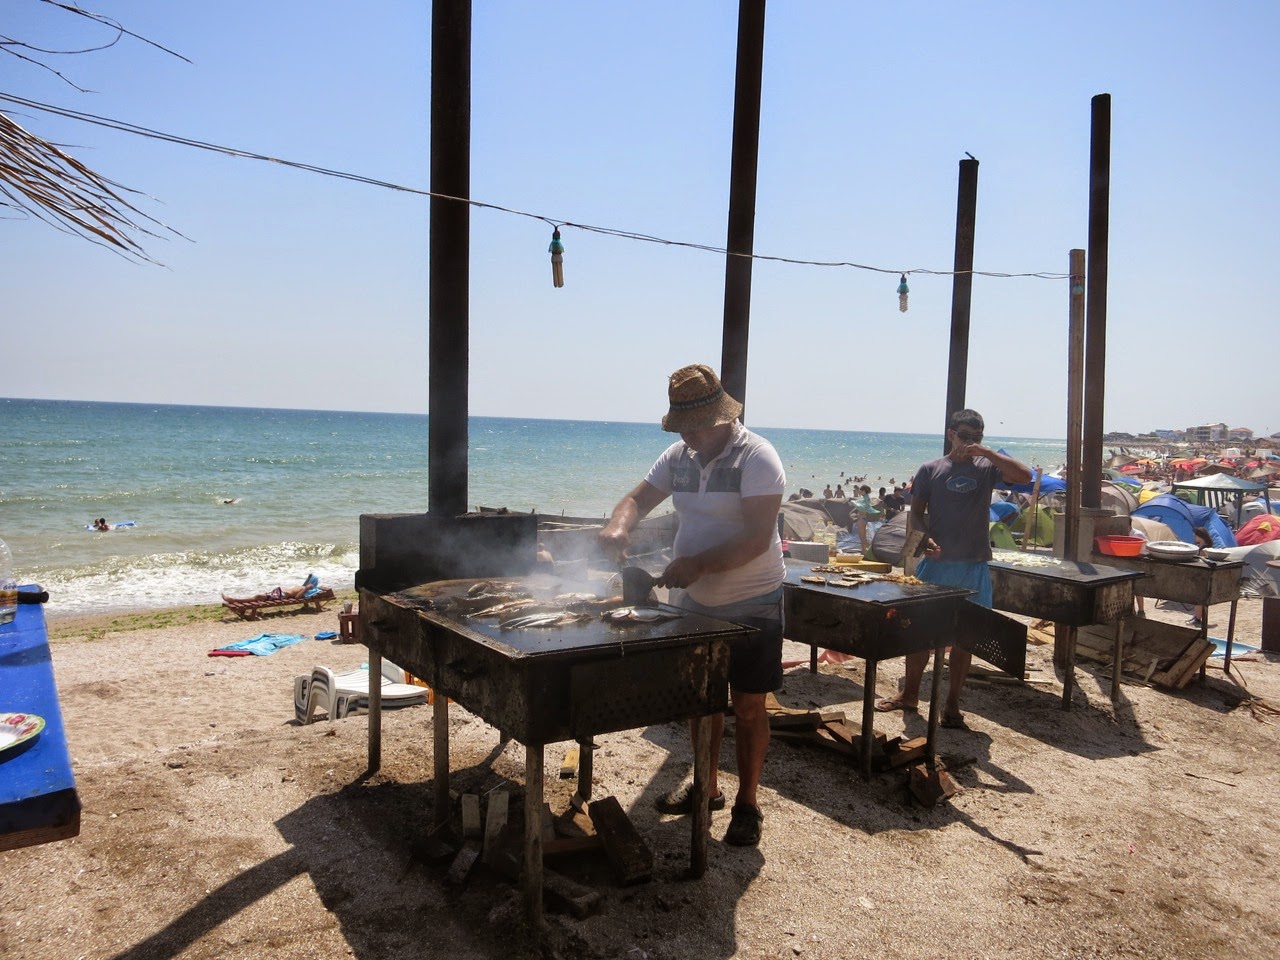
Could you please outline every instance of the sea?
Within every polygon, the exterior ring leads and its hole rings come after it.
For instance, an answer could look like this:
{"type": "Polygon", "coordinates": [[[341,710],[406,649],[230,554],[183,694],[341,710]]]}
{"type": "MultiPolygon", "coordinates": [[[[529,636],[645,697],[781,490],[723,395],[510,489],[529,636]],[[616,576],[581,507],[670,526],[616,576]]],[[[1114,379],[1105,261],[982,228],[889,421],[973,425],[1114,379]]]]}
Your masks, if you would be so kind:
{"type": "MultiPolygon", "coordinates": [[[[0,398],[0,537],[10,546],[19,582],[40,584],[49,592],[48,615],[136,611],[220,601],[220,594],[244,595],[301,583],[310,572],[335,589],[351,588],[358,565],[359,516],[372,513],[422,513],[428,510],[428,415],[0,398]],[[91,529],[97,517],[117,526],[107,533],[91,529]]],[[[606,517],[616,501],[642,479],[655,458],[674,438],[655,424],[472,416],[469,421],[468,509],[481,506],[572,517],[606,517]]],[[[941,455],[941,435],[774,428],[750,425],[776,447],[788,473],[788,493],[845,485],[862,476],[873,489],[907,481],[921,463],[941,455]]],[[[1049,472],[1066,460],[1065,440],[989,436],[986,442],[1049,472]]]]}

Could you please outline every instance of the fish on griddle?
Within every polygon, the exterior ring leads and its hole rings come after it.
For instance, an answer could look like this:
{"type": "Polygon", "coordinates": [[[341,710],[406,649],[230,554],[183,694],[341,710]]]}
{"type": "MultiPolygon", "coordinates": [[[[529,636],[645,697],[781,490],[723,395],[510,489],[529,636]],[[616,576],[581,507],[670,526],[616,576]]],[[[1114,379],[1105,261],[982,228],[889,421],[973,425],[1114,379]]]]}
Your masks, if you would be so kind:
{"type": "Polygon", "coordinates": [[[539,629],[554,628],[584,621],[589,618],[587,614],[577,614],[561,609],[555,611],[518,615],[499,622],[499,627],[504,630],[515,629],[539,629]]]}
{"type": "Polygon", "coordinates": [[[538,607],[540,612],[550,612],[550,608],[531,597],[508,597],[507,598],[473,610],[467,614],[468,618],[477,618],[500,617],[521,611],[525,611],[532,607],[538,607]]]}

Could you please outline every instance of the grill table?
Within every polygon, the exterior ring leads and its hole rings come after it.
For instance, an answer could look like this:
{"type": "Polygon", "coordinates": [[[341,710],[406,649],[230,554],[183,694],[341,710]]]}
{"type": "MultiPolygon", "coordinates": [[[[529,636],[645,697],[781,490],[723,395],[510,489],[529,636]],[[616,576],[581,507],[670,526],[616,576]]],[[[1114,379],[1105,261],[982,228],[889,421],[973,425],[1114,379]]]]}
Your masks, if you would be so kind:
{"type": "MultiPolygon", "coordinates": [[[[1165,560],[1149,556],[1129,557],[1106,557],[1103,561],[1118,568],[1140,571],[1147,575],[1135,584],[1135,593],[1139,596],[1205,606],[1230,602],[1230,611],[1223,670],[1229,672],[1240,587],[1245,561],[1214,561],[1200,556],[1188,561],[1165,560]]],[[[1206,615],[1200,629],[1200,640],[1207,639],[1208,619],[1206,615]]]]}
{"type": "Polygon", "coordinates": [[[801,582],[801,577],[813,575],[839,581],[839,574],[811,574],[812,562],[788,560],[784,594],[785,629],[788,639],[811,646],[810,670],[817,671],[817,648],[821,646],[866,660],[859,761],[862,778],[870,780],[877,664],[881,660],[934,650],[934,668],[927,736],[926,754],[932,762],[941,701],[941,663],[945,646],[954,639],[958,611],[971,590],[927,584],[911,585],[882,580],[868,582],[851,588],[801,582]]]}
{"type": "MultiPolygon", "coordinates": [[[[542,826],[544,745],[574,738],[581,744],[578,793],[585,800],[591,796],[592,736],[681,719],[697,720],[690,867],[692,877],[704,874],[710,817],[707,808],[710,716],[727,708],[729,644],[754,632],[751,628],[681,611],[677,619],[617,626],[598,619],[559,628],[502,630],[493,619],[466,619],[465,614],[431,608],[427,602],[464,595],[477,579],[434,582],[388,594],[361,589],[361,636],[370,649],[370,675],[377,675],[384,655],[432,687],[436,825],[446,822],[450,810],[448,713],[450,699],[526,746],[524,885],[526,916],[538,926],[542,916],[542,826]]],[[[492,580],[547,598],[583,585],[558,582],[553,576],[535,575],[520,578],[496,577],[492,580]]],[[[369,767],[380,767],[380,690],[373,684],[369,702],[369,767]]]]}
{"type": "Polygon", "coordinates": [[[1045,619],[1067,628],[1067,637],[1063,687],[1063,710],[1071,707],[1078,627],[1115,622],[1111,695],[1112,702],[1118,700],[1122,657],[1122,622],[1132,612],[1135,583],[1145,575],[1142,571],[1072,561],[1035,554],[1036,565],[1020,565],[1017,558],[1023,555],[1000,550],[989,564],[993,590],[993,608],[1000,610],[1045,619]]]}
{"type": "MultiPolygon", "coordinates": [[[[43,605],[19,603],[14,622],[0,626],[0,682],[4,712],[33,714],[45,718],[45,728],[33,739],[0,755],[0,852],[77,836],[80,831],[81,804],[76,790],[53,671],[43,605]]],[[[40,588],[22,587],[24,592],[40,588]]]]}

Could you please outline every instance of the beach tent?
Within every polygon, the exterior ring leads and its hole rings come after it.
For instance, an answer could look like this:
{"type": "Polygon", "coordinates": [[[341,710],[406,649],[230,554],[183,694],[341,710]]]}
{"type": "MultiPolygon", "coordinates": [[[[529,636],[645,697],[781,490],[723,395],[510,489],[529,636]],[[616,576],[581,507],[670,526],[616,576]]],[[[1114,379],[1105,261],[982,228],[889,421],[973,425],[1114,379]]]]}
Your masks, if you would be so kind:
{"type": "Polygon", "coordinates": [[[1233,547],[1237,545],[1231,530],[1215,511],[1208,507],[1189,503],[1171,494],[1162,494],[1143,503],[1131,514],[1161,521],[1174,531],[1177,539],[1187,543],[1195,543],[1194,531],[1195,527],[1203,527],[1209,534],[1214,547],[1233,547]]]}
{"type": "Polygon", "coordinates": [[[1268,513],[1256,516],[1240,527],[1236,534],[1237,544],[1241,546],[1252,545],[1280,539],[1280,517],[1268,513]]]}
{"type": "Polygon", "coordinates": [[[1134,490],[1126,484],[1119,484],[1112,482],[1102,482],[1100,489],[1101,506],[1111,509],[1112,513],[1116,515],[1130,515],[1139,505],[1138,500],[1134,490]]]}
{"type": "Polygon", "coordinates": [[[989,522],[995,522],[1000,521],[1012,515],[1016,515],[1019,511],[1017,505],[1007,501],[1000,500],[992,503],[989,508],[989,522]]]}
{"type": "Polygon", "coordinates": [[[818,533],[824,530],[831,521],[830,515],[820,506],[821,500],[783,502],[780,508],[780,535],[782,539],[804,542],[814,541],[818,533]]]}
{"type": "Polygon", "coordinates": [[[902,555],[907,534],[908,511],[902,511],[889,520],[880,525],[872,537],[871,554],[877,561],[898,566],[902,565],[902,555]]]}
{"type": "Polygon", "coordinates": [[[1130,516],[1131,530],[1136,531],[1135,535],[1141,535],[1149,542],[1171,540],[1178,540],[1176,534],[1165,524],[1159,521],[1138,516],[1130,516]]]}
{"type": "MultiPolygon", "coordinates": [[[[1053,509],[1043,504],[1037,504],[1034,509],[1034,518],[1029,543],[1038,546],[1052,546],[1054,537],[1053,509]]],[[[1012,525],[1012,530],[1019,533],[1026,531],[1028,506],[1012,525]]]]}
{"type": "Polygon", "coordinates": [[[1008,525],[999,520],[989,523],[989,542],[994,549],[1005,550],[1018,550],[1018,545],[1008,525]]]}
{"type": "Polygon", "coordinates": [[[1258,544],[1234,547],[1228,551],[1228,559],[1243,561],[1245,565],[1242,574],[1240,589],[1241,595],[1247,597],[1280,598],[1280,568],[1268,566],[1270,561],[1280,561],[1280,539],[1258,544]]]}
{"type": "Polygon", "coordinates": [[[1062,478],[1050,475],[1044,475],[1041,470],[1032,468],[1033,477],[1030,482],[1018,484],[1006,484],[1002,480],[995,483],[996,488],[1010,490],[1021,493],[1031,493],[1035,488],[1035,479],[1040,478],[1039,494],[1045,495],[1066,490],[1066,481],[1062,478]]]}

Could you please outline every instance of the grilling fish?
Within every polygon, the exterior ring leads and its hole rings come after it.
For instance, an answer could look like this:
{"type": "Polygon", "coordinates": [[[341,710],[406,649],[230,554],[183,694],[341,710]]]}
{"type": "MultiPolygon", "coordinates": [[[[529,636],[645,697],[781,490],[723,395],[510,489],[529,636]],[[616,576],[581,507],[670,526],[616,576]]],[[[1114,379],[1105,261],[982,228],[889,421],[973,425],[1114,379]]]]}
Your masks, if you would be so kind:
{"type": "MultiPolygon", "coordinates": [[[[539,602],[532,598],[522,598],[510,599],[487,606],[469,613],[467,618],[485,618],[510,614],[535,606],[539,606],[539,602]]],[[[551,612],[544,609],[540,612],[551,612]]]]}
{"type": "Polygon", "coordinates": [[[499,623],[500,629],[533,629],[558,627],[586,620],[586,615],[572,613],[561,610],[554,612],[543,612],[513,617],[499,623]]]}

